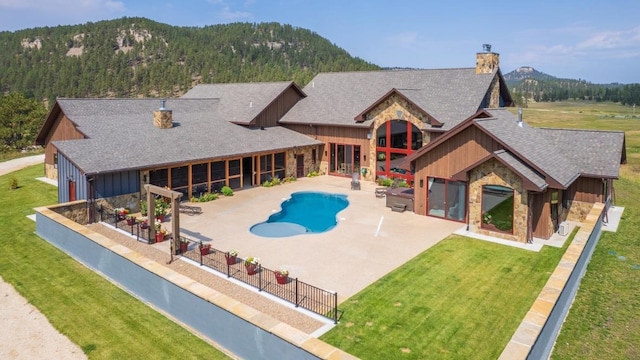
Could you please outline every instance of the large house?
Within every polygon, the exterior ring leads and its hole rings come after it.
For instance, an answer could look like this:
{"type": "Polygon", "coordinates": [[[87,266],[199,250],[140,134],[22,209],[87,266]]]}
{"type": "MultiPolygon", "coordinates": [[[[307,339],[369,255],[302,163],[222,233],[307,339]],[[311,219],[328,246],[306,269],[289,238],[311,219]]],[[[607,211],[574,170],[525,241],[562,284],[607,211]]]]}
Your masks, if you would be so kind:
{"type": "Polygon", "coordinates": [[[60,202],[84,199],[88,201],[90,221],[95,221],[94,202],[136,208],[146,183],[166,187],[183,193],[185,198],[219,190],[224,184],[236,190],[256,186],[273,177],[304,176],[314,170],[324,175],[352,177],[354,173],[371,182],[382,177],[404,179],[414,187],[415,213],[467,223],[476,230],[523,242],[534,236],[546,239],[558,228],[559,223],[573,214],[579,217],[591,203],[608,201],[621,162],[625,160],[624,133],[542,129],[531,128],[503,108],[514,105],[499,68],[499,55],[487,49],[476,56],[476,67],[457,69],[369,71],[319,74],[302,90],[292,82],[198,85],[180,98],[161,101],[157,99],[57,99],[37,138],[37,143],[45,146],[45,171],[47,177],[58,179],[60,202]]]}

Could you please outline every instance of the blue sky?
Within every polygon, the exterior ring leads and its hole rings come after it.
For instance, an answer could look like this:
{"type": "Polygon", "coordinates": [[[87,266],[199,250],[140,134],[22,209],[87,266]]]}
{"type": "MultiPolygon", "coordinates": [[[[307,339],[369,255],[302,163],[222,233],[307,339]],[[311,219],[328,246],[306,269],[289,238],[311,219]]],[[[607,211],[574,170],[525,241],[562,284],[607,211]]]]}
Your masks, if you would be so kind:
{"type": "Polygon", "coordinates": [[[398,0],[394,1],[364,0],[187,0],[177,1],[156,0],[0,0],[0,32],[45,26],[81,24],[87,22],[137,16],[172,25],[197,27],[234,22],[277,22],[311,30],[357,57],[383,67],[450,68],[475,66],[475,53],[481,51],[484,43],[492,44],[492,50],[500,54],[500,65],[504,74],[520,66],[530,66],[553,76],[586,80],[596,83],[640,83],[640,0],[527,1],[452,1],[398,0]]]}

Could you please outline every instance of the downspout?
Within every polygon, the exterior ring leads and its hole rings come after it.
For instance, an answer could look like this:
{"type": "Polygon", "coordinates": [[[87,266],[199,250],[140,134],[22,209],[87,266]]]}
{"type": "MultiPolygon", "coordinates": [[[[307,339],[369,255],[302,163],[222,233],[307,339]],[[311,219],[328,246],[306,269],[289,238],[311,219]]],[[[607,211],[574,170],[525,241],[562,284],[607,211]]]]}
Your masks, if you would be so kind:
{"type": "Polygon", "coordinates": [[[527,223],[527,243],[533,243],[533,240],[532,231],[533,233],[532,224],[533,200],[533,196],[528,190],[527,194],[528,202],[527,223]]]}

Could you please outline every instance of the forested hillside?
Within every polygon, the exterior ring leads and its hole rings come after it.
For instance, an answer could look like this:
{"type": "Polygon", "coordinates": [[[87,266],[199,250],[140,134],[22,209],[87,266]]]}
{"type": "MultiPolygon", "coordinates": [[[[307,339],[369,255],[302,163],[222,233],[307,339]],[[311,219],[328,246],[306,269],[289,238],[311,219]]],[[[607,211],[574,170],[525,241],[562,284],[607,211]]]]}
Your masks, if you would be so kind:
{"type": "Polygon", "coordinates": [[[540,72],[531,67],[521,67],[504,75],[505,80],[515,100],[521,105],[531,100],[538,102],[572,100],[586,100],[619,102],[625,105],[640,104],[640,84],[596,84],[580,79],[562,79],[540,72]]]}
{"type": "Polygon", "coordinates": [[[317,72],[379,69],[378,67],[353,56],[312,31],[276,23],[264,23],[260,24],[238,23],[195,28],[170,26],[142,18],[124,18],[80,25],[36,28],[12,32],[0,32],[0,89],[3,93],[20,92],[36,99],[50,101],[56,97],[130,97],[179,96],[197,83],[251,82],[292,80],[303,87],[317,72]]]}

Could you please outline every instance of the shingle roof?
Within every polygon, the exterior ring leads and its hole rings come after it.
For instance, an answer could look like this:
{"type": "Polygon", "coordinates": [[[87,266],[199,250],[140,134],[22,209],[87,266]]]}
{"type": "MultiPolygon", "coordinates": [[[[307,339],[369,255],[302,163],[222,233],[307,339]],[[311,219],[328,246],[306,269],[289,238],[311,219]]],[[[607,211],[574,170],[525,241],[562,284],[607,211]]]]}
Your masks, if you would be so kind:
{"type": "Polygon", "coordinates": [[[165,107],[172,110],[174,127],[170,129],[159,129],[153,125],[153,111],[158,109],[161,104],[159,99],[59,99],[58,103],[65,114],[90,139],[58,141],[52,143],[86,173],[107,172],[139,168],[236,155],[240,155],[263,151],[273,151],[300,146],[320,144],[318,141],[282,127],[273,127],[262,130],[249,128],[230,123],[220,108],[220,99],[168,99],[165,107]]]}
{"type": "MultiPolygon", "coordinates": [[[[478,126],[494,136],[521,160],[538,169],[564,187],[569,186],[579,175],[588,174],[617,178],[624,138],[624,134],[619,132],[603,131],[591,131],[556,129],[543,129],[531,127],[524,122],[519,126],[517,117],[505,109],[487,109],[495,118],[475,119],[474,121],[478,126]]],[[[552,179],[546,179],[547,184],[552,179]]]]}
{"type": "Polygon", "coordinates": [[[287,82],[236,83],[214,84],[201,84],[196,86],[181,97],[185,99],[220,99],[219,107],[219,111],[227,117],[227,121],[238,123],[248,123],[253,119],[271,103],[275,99],[288,88],[292,86],[299,90],[304,97],[304,93],[292,82],[287,82]]]}
{"type": "Polygon", "coordinates": [[[619,174],[619,166],[621,162],[624,146],[625,134],[621,131],[605,131],[570,129],[561,129],[539,128],[538,131],[560,152],[571,162],[575,164],[581,173],[585,175],[593,175],[613,178],[617,178],[619,174]]]}
{"type": "Polygon", "coordinates": [[[541,190],[545,188],[548,184],[546,182],[544,178],[540,173],[524,162],[516,157],[511,153],[505,150],[499,150],[494,152],[494,155],[497,157],[511,168],[528,180],[536,186],[541,190]]]}
{"type": "Polygon", "coordinates": [[[371,120],[358,123],[354,122],[355,117],[394,88],[445,125],[442,130],[447,130],[478,111],[496,73],[475,75],[475,68],[455,69],[399,70],[330,73],[319,73],[303,90],[308,96],[303,99],[281,119],[281,123],[325,124],[343,126],[355,126],[370,127],[371,120]]]}

